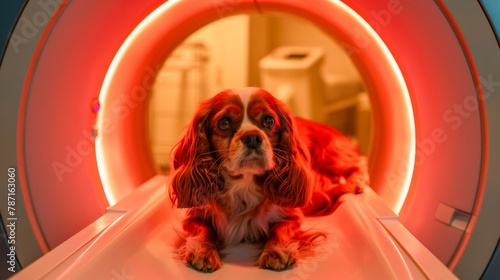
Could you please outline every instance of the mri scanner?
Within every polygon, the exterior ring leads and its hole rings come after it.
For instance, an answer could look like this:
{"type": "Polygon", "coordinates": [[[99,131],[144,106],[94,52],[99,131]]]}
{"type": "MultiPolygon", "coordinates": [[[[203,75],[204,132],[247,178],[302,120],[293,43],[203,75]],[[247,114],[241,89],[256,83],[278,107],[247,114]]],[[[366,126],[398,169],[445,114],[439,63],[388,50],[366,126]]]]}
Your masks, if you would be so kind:
{"type": "Polygon", "coordinates": [[[10,2],[4,12],[3,56],[0,71],[1,99],[1,212],[5,239],[2,244],[3,276],[15,271],[14,279],[54,278],[145,279],[231,278],[235,275],[242,279],[330,279],[333,274],[341,278],[430,279],[491,279],[500,275],[499,237],[500,159],[500,98],[499,4],[493,0],[473,1],[436,0],[306,1],[278,0],[147,1],[32,0],[10,2]],[[345,197],[338,211],[327,217],[306,222],[332,232],[317,257],[295,268],[279,273],[253,268],[248,248],[235,248],[224,261],[224,268],[212,274],[200,274],[175,261],[172,254],[173,225],[178,221],[178,211],[167,204],[165,190],[166,176],[157,174],[149,150],[147,128],[148,94],[160,63],[191,33],[217,19],[243,13],[282,13],[297,16],[313,23],[342,45],[362,75],[373,108],[374,134],[370,157],[372,185],[363,195],[345,197]]]}

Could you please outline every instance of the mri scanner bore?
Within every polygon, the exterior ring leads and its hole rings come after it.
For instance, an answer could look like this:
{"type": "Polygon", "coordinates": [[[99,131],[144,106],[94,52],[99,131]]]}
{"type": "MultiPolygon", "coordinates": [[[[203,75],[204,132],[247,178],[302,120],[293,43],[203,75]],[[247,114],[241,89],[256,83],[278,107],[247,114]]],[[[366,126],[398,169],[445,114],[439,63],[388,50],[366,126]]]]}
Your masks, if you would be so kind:
{"type": "MultiPolygon", "coordinates": [[[[318,118],[351,134],[370,157],[371,187],[360,196],[345,196],[345,202],[332,214],[314,225],[334,234],[322,255],[300,269],[292,269],[279,275],[245,266],[250,260],[238,258],[242,251],[233,251],[218,274],[222,279],[238,275],[242,279],[287,277],[326,279],[334,270],[341,278],[377,276],[386,279],[429,278],[453,278],[452,272],[464,279],[492,278],[498,270],[497,248],[500,226],[494,214],[498,212],[498,177],[500,141],[496,122],[499,118],[498,88],[500,57],[497,38],[492,26],[497,22],[495,1],[412,1],[408,0],[336,1],[241,0],[237,1],[131,1],[125,5],[119,0],[97,1],[28,0],[7,8],[6,40],[0,71],[2,124],[2,170],[16,170],[16,247],[14,270],[23,269],[13,278],[118,278],[122,276],[187,278],[200,276],[171,260],[168,242],[171,222],[176,221],[176,214],[165,203],[167,197],[163,187],[169,176],[158,175],[158,170],[169,171],[164,159],[169,141],[157,128],[163,128],[151,116],[160,115],[159,106],[189,95],[188,101],[195,101],[188,89],[194,87],[211,95],[213,84],[229,88],[260,85],[284,99],[296,113],[318,118]],[[161,66],[168,56],[175,61],[175,51],[178,58],[193,52],[198,54],[197,75],[184,62],[171,64],[179,77],[168,90],[164,97],[158,97],[152,88],[162,75],[161,66]],[[219,54],[209,41],[185,39],[205,26],[233,51],[219,54]],[[315,44],[298,40],[305,35],[315,36],[311,28],[292,23],[297,19],[317,28],[335,43],[315,44]],[[324,68],[330,65],[358,74],[360,79],[325,77],[324,68]],[[340,59],[329,65],[330,53],[338,47],[347,53],[347,62],[340,59]],[[328,99],[320,114],[312,104],[318,104],[317,92],[322,92],[328,99]],[[206,25],[223,20],[234,21],[222,31],[206,25]],[[329,83],[349,92],[346,96],[331,94],[329,83]],[[344,125],[344,120],[357,120],[355,125],[344,125]],[[292,73],[300,75],[287,80],[292,73]]],[[[8,229],[8,200],[0,200],[4,229],[8,229]]],[[[180,125],[165,118],[168,128],[180,125]]],[[[7,197],[7,190],[1,187],[2,197],[7,197]]]]}
{"type": "Polygon", "coordinates": [[[338,43],[313,25],[296,17],[281,15],[241,15],[226,18],[210,24],[195,32],[180,44],[160,67],[151,91],[151,98],[149,102],[149,132],[154,160],[159,170],[169,170],[169,152],[180,139],[182,131],[187,126],[200,102],[225,89],[244,86],[260,86],[268,90],[288,105],[294,115],[331,125],[358,143],[363,154],[367,155],[371,139],[371,113],[369,97],[365,91],[361,76],[347,54],[338,43]],[[238,38],[248,21],[256,26],[251,32],[248,39],[238,38]],[[307,34],[299,37],[293,36],[296,32],[307,34]],[[250,62],[245,59],[250,53],[253,58],[250,62]],[[242,68],[242,71],[231,71],[235,68],[242,68]]]}

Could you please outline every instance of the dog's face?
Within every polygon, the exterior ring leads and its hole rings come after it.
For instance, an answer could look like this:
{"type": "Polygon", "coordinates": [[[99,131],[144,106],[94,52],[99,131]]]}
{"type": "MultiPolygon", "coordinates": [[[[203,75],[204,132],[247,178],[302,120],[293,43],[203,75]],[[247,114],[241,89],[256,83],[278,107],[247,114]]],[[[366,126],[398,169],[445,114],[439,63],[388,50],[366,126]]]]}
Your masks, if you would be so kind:
{"type": "Polygon", "coordinates": [[[246,174],[263,175],[266,171],[273,169],[275,165],[273,149],[279,149],[278,144],[285,125],[281,122],[287,120],[279,114],[275,107],[277,105],[269,95],[251,88],[244,88],[237,92],[223,92],[213,99],[213,103],[219,108],[210,121],[210,138],[216,158],[221,160],[221,165],[232,177],[246,174]]]}
{"type": "Polygon", "coordinates": [[[174,171],[172,175],[170,197],[178,207],[190,207],[204,205],[213,202],[217,195],[224,187],[224,173],[235,178],[250,174],[255,176],[255,181],[262,186],[266,197],[278,205],[294,207],[305,205],[311,194],[308,167],[309,155],[297,134],[293,119],[283,104],[267,92],[259,88],[240,88],[242,89],[224,91],[201,104],[185,136],[179,143],[174,153],[173,161],[174,171]]]}

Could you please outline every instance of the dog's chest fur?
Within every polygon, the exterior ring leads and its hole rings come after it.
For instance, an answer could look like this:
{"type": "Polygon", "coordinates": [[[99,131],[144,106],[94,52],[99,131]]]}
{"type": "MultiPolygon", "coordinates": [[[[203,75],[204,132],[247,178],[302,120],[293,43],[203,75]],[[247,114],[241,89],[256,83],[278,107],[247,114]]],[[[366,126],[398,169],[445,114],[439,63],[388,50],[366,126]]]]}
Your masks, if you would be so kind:
{"type": "Polygon", "coordinates": [[[261,187],[254,182],[253,175],[244,175],[241,179],[225,178],[225,188],[217,198],[218,210],[213,213],[214,226],[218,236],[219,241],[226,245],[234,245],[241,242],[256,242],[264,240],[268,235],[270,224],[283,220],[285,214],[280,208],[266,200],[261,187]]]}

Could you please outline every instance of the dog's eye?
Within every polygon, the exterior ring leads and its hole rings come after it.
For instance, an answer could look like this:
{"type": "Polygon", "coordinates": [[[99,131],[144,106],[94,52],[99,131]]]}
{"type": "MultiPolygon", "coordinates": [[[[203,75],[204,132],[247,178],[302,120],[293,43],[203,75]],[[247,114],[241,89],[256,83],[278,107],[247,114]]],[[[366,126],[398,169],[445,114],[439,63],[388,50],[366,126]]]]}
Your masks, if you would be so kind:
{"type": "Polygon", "coordinates": [[[230,128],[231,126],[231,122],[229,118],[225,117],[223,118],[222,118],[218,121],[218,125],[219,129],[224,130],[226,130],[230,128]]]}
{"type": "Polygon", "coordinates": [[[263,123],[263,127],[270,129],[274,127],[275,123],[275,121],[272,117],[268,116],[264,118],[263,123]]]}

